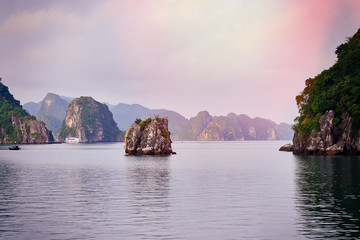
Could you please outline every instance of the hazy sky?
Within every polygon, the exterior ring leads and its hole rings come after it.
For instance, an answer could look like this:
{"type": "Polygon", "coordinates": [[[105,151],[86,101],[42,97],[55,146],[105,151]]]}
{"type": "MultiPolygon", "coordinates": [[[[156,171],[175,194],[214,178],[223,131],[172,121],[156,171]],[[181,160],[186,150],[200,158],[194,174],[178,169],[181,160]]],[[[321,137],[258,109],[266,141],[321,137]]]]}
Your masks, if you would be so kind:
{"type": "Polygon", "coordinates": [[[318,74],[336,61],[335,48],[360,29],[360,0],[156,0],[80,1],[22,0],[0,0],[0,75],[15,97],[23,103],[31,101],[39,102],[49,92],[71,97],[90,96],[101,102],[118,103],[138,103],[150,108],[164,108],[176,111],[187,117],[196,115],[198,111],[207,110],[213,115],[224,115],[231,112],[269,118],[277,122],[292,122],[297,113],[295,97],[303,89],[305,80],[318,74]]]}

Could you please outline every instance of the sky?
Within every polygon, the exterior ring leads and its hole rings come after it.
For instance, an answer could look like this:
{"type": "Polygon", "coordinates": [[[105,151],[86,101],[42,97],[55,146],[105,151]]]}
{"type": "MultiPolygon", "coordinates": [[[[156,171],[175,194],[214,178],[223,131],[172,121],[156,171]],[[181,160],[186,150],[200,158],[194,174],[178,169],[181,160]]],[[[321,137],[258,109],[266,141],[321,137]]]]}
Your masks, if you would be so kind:
{"type": "Polygon", "coordinates": [[[124,103],[132,104],[137,103],[149,108],[163,108],[176,111],[188,118],[196,115],[199,111],[206,110],[212,115],[226,115],[231,112],[270,119],[278,123],[283,122],[291,123],[298,114],[295,97],[305,87],[305,80],[318,74],[336,63],[335,48],[360,29],[360,1],[356,0],[168,0],[76,0],[57,1],[53,0],[0,0],[0,76],[11,92],[23,104],[30,101],[39,102],[50,92],[70,97],[91,96],[96,100],[113,104],[124,103]]]}

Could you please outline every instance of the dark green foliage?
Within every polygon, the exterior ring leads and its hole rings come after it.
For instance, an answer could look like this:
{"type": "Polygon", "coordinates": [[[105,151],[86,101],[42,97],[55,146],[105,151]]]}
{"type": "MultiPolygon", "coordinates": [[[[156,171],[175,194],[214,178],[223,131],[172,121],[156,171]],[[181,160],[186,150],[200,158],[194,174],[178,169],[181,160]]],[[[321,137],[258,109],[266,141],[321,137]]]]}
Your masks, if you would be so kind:
{"type": "Polygon", "coordinates": [[[31,134],[32,137],[37,138],[40,134],[41,133],[35,132],[31,134]]]}
{"type": "Polygon", "coordinates": [[[144,128],[152,121],[156,119],[156,120],[159,119],[159,116],[155,116],[155,119],[149,118],[145,119],[147,120],[142,121],[141,119],[137,118],[135,121],[136,124],[138,124],[143,128],[144,128]]]}
{"type": "Polygon", "coordinates": [[[166,129],[162,129],[162,135],[165,139],[166,138],[169,136],[169,131],[166,129]]]}
{"type": "Polygon", "coordinates": [[[14,128],[14,130],[12,132],[8,133],[8,140],[11,142],[17,143],[21,141],[18,140],[20,139],[22,139],[22,134],[20,129],[18,128],[14,128]],[[19,136],[19,139],[18,138],[19,136]]]}
{"type": "Polygon", "coordinates": [[[0,139],[0,143],[4,138],[6,134],[8,137],[8,141],[16,143],[22,140],[22,134],[20,129],[18,128],[15,129],[12,123],[12,116],[16,116],[18,118],[22,118],[30,116],[21,106],[19,101],[15,99],[9,91],[7,86],[6,86],[0,82],[0,128],[1,126],[0,133],[1,131],[0,139]]]}
{"type": "Polygon", "coordinates": [[[54,142],[55,140],[53,136],[53,135],[52,131],[49,131],[49,136],[50,134],[49,140],[50,142],[54,142]]]}
{"type": "Polygon", "coordinates": [[[119,135],[120,139],[124,139],[126,132],[127,131],[120,131],[119,135]]]}
{"type": "Polygon", "coordinates": [[[18,117],[22,117],[29,116],[29,114],[24,110],[20,104],[20,102],[13,97],[13,95],[9,92],[8,87],[4,85],[0,82],[0,124],[2,127],[10,123],[11,125],[11,117],[12,115],[16,115],[18,117]]]}
{"type": "Polygon", "coordinates": [[[26,131],[29,135],[30,131],[30,126],[26,124],[25,125],[26,131]]]}
{"type": "Polygon", "coordinates": [[[65,123],[66,122],[64,122],[60,131],[59,136],[60,138],[64,139],[68,136],[75,136],[75,129],[73,128],[67,127],[65,123]]]}
{"type": "MultiPolygon", "coordinates": [[[[86,140],[90,142],[94,141],[93,139],[97,137],[98,131],[95,129],[103,128],[103,137],[102,141],[106,142],[109,141],[114,141],[118,140],[121,136],[122,132],[118,128],[114,120],[112,114],[109,110],[107,106],[96,101],[90,97],[81,97],[77,100],[76,100],[68,105],[76,104],[80,107],[81,111],[80,119],[81,119],[80,125],[74,128],[70,128],[66,126],[66,122],[64,121],[61,129],[59,134],[59,138],[65,140],[66,137],[73,136],[75,137],[75,128],[83,128],[85,134],[86,140]]],[[[77,114],[73,112],[69,114],[77,114]]]]}
{"type": "Polygon", "coordinates": [[[152,120],[151,118],[147,118],[147,119],[143,121],[140,123],[141,127],[145,128],[152,120]]]}
{"type": "Polygon", "coordinates": [[[95,102],[97,106],[93,107],[88,104],[86,106],[82,114],[82,119],[84,122],[85,134],[89,134],[85,137],[88,137],[87,138],[92,136],[92,130],[96,124],[100,124],[103,126],[104,136],[103,141],[116,141],[121,132],[114,121],[112,113],[111,113],[106,105],[98,102],[94,101],[95,102]]]}
{"type": "Polygon", "coordinates": [[[341,121],[341,114],[347,110],[352,119],[353,125],[353,132],[356,132],[360,127],[360,28],[357,33],[346,42],[337,47],[336,52],[338,60],[332,67],[313,78],[306,80],[304,90],[295,98],[299,109],[300,116],[295,119],[296,123],[293,128],[295,132],[300,133],[302,139],[306,139],[310,134],[313,129],[318,130],[319,126],[318,122],[321,116],[328,110],[334,110],[335,114],[334,125],[339,125],[341,121]]]}

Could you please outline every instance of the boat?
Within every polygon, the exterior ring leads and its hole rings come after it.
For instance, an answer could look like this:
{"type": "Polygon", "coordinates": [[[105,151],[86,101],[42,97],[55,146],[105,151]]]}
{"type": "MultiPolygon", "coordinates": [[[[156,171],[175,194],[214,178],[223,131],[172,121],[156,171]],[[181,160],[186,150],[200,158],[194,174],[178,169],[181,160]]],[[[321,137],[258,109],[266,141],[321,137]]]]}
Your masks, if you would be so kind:
{"type": "Polygon", "coordinates": [[[68,137],[70,138],[66,138],[65,142],[68,143],[81,143],[81,139],[80,138],[72,137],[68,137]]]}
{"type": "Polygon", "coordinates": [[[10,145],[8,149],[11,150],[20,150],[21,148],[20,147],[16,145],[12,145],[11,147],[10,145]]]}

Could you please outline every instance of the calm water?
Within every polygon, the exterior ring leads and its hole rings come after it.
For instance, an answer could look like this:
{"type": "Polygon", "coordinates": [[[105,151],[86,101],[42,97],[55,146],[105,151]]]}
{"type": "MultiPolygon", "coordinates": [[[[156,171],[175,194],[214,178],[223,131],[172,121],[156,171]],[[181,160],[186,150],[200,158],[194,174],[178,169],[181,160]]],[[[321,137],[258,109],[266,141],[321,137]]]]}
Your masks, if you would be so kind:
{"type": "Polygon", "coordinates": [[[166,157],[135,157],[125,156],[121,143],[112,144],[44,145],[22,145],[22,151],[0,151],[0,239],[351,239],[360,238],[360,157],[297,157],[289,153],[277,151],[284,142],[175,142],[172,148],[179,154],[166,157]]]}

